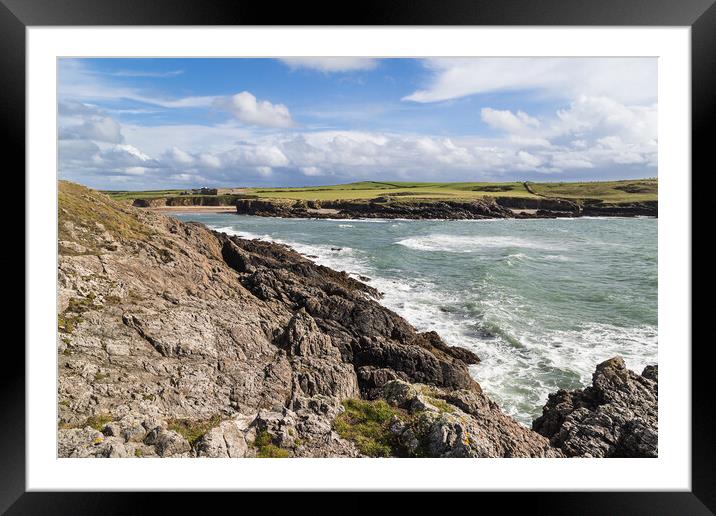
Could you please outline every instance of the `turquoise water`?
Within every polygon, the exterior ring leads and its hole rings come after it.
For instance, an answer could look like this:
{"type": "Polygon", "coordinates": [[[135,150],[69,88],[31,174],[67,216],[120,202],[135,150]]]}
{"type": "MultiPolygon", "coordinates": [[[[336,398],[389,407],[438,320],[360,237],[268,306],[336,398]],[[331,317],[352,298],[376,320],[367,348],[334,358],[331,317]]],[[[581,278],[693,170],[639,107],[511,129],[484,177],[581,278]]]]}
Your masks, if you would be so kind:
{"type": "Polygon", "coordinates": [[[381,302],[407,319],[420,330],[435,330],[451,345],[463,346],[476,352],[483,361],[470,370],[482,387],[508,413],[527,426],[539,414],[548,394],[560,388],[573,389],[589,383],[596,363],[619,354],[637,371],[657,359],[657,220],[648,218],[602,218],[464,221],[350,220],[315,220],[264,218],[229,214],[181,214],[177,218],[197,221],[227,233],[282,242],[323,265],[372,278],[369,283],[385,294],[381,302]]]}

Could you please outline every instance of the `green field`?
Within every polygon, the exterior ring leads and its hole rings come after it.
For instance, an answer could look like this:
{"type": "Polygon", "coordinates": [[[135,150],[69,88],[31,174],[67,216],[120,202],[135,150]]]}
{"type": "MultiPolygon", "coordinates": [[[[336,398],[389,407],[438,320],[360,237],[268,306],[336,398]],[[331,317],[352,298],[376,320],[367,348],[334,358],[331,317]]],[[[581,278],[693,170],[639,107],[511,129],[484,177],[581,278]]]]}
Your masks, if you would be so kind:
{"type": "Polygon", "coordinates": [[[287,188],[255,188],[247,189],[247,194],[253,194],[263,198],[318,200],[370,199],[378,197],[388,196],[397,201],[401,200],[428,199],[453,199],[458,200],[499,195],[517,197],[535,197],[524,188],[523,184],[518,182],[508,183],[434,183],[394,182],[386,183],[370,181],[321,187],[287,188]]]}
{"type": "Polygon", "coordinates": [[[643,179],[641,180],[634,180],[603,182],[561,183],[530,183],[531,189],[541,195],[569,199],[597,199],[614,203],[649,201],[657,200],[658,188],[658,179],[643,179]]]}
{"type": "MultiPolygon", "coordinates": [[[[252,198],[304,200],[341,200],[387,198],[394,201],[409,200],[466,200],[480,198],[485,196],[530,198],[549,197],[572,199],[595,199],[613,203],[619,203],[657,200],[658,179],[639,179],[604,182],[577,182],[543,183],[501,182],[456,182],[452,183],[438,182],[384,182],[368,181],[337,185],[310,187],[258,188],[245,188],[241,196],[252,198]]],[[[147,199],[178,196],[183,190],[158,190],[154,191],[105,191],[110,197],[119,200],[147,199]]],[[[201,195],[183,196],[184,197],[201,197],[201,195]]]]}
{"type": "Polygon", "coordinates": [[[186,190],[183,189],[178,189],[174,190],[160,190],[138,191],[123,190],[117,191],[106,190],[101,192],[111,197],[112,199],[120,201],[131,201],[138,198],[143,199],[149,199],[167,197],[178,196],[186,190]]]}

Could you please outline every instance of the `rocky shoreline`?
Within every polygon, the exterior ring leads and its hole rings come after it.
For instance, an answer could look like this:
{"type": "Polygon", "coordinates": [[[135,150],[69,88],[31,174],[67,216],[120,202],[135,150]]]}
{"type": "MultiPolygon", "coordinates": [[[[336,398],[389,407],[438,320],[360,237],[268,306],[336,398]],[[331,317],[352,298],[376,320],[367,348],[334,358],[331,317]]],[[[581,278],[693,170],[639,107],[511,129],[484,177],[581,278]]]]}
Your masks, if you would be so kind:
{"type": "Polygon", "coordinates": [[[149,199],[135,199],[132,206],[156,209],[168,209],[210,207],[235,207],[238,214],[272,217],[293,218],[331,218],[344,219],[367,218],[443,219],[450,220],[504,218],[517,218],[521,219],[596,216],[615,217],[658,216],[658,201],[650,201],[627,203],[608,203],[595,199],[575,201],[553,198],[486,197],[478,200],[405,200],[392,195],[369,200],[345,200],[317,201],[246,198],[242,196],[181,196],[149,199]]]}
{"type": "MultiPolygon", "coordinates": [[[[150,211],[131,208],[76,184],[59,182],[58,415],[58,456],[63,457],[352,457],[375,456],[418,457],[652,457],[657,455],[657,366],[636,375],[618,357],[598,365],[590,388],[553,394],[531,429],[518,424],[484,393],[467,368],[480,359],[467,349],[447,346],[436,332],[421,332],[378,302],[381,293],[344,273],[320,266],[283,245],[234,237],[150,211]]],[[[475,207],[465,206],[465,213],[483,216],[475,207]]],[[[489,204],[479,209],[498,210],[489,204]]]]}
{"type": "Polygon", "coordinates": [[[577,202],[562,199],[498,197],[487,197],[481,200],[459,201],[438,200],[432,201],[409,201],[380,198],[368,201],[347,200],[343,201],[294,201],[255,199],[236,199],[236,210],[237,214],[289,218],[325,218],[348,219],[362,218],[443,219],[453,220],[474,219],[514,218],[522,219],[595,216],[615,216],[622,217],[645,216],[658,216],[658,203],[653,201],[625,204],[609,204],[597,200],[577,202]]]}

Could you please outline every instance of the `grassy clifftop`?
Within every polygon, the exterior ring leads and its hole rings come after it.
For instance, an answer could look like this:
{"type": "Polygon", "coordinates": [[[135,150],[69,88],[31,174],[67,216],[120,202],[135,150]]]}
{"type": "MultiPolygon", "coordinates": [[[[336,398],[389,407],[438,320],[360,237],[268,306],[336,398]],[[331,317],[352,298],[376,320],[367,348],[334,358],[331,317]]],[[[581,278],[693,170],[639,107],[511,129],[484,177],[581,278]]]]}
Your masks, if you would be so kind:
{"type": "MultiPolygon", "coordinates": [[[[610,203],[627,203],[657,200],[658,180],[654,179],[628,180],[600,182],[525,183],[519,182],[388,182],[368,181],[337,185],[304,187],[262,188],[246,188],[240,190],[239,196],[248,198],[328,201],[337,200],[365,200],[388,196],[392,201],[411,200],[451,200],[462,201],[488,197],[538,198],[543,197],[563,198],[574,200],[598,200],[610,203]]],[[[123,191],[105,192],[111,197],[118,200],[129,201],[136,199],[154,199],[180,196],[183,190],[160,190],[156,191],[123,191]]],[[[182,198],[197,197],[182,194],[182,198]]]]}
{"type": "Polygon", "coordinates": [[[99,254],[104,249],[111,249],[115,240],[145,240],[152,234],[152,230],[140,220],[137,213],[130,208],[115,201],[103,194],[78,184],[65,181],[58,181],[58,236],[60,252],[64,254],[99,254]]]}

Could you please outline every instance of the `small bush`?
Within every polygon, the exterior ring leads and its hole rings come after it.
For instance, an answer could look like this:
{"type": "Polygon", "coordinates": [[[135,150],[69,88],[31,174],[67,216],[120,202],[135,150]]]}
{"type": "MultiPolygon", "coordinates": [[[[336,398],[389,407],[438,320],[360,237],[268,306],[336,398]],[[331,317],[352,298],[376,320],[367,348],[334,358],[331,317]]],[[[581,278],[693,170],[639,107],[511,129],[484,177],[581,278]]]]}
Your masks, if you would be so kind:
{"type": "Polygon", "coordinates": [[[341,437],[355,442],[361,453],[373,457],[390,457],[396,449],[395,438],[388,427],[394,416],[402,420],[407,416],[402,411],[389,405],[383,400],[369,401],[354,399],[343,400],[345,411],[334,420],[334,428],[341,437]]]}
{"type": "Polygon", "coordinates": [[[257,456],[260,458],[286,458],[290,457],[289,451],[273,444],[272,439],[269,433],[265,431],[261,431],[257,435],[254,441],[253,445],[257,450],[257,456]]]}
{"type": "Polygon", "coordinates": [[[102,431],[102,430],[106,424],[113,421],[113,417],[108,414],[99,414],[90,417],[85,421],[84,426],[89,426],[98,431],[102,431]]]}
{"type": "Polygon", "coordinates": [[[90,310],[101,308],[101,305],[94,305],[95,295],[91,293],[85,297],[73,297],[68,301],[68,305],[64,312],[58,316],[58,329],[62,332],[69,334],[73,332],[75,328],[82,320],[82,314],[90,310]]]}
{"type": "Polygon", "coordinates": [[[94,308],[98,308],[98,306],[94,304],[95,294],[91,293],[84,298],[76,297],[69,299],[67,307],[65,311],[74,313],[81,314],[85,312],[94,308]]]}

